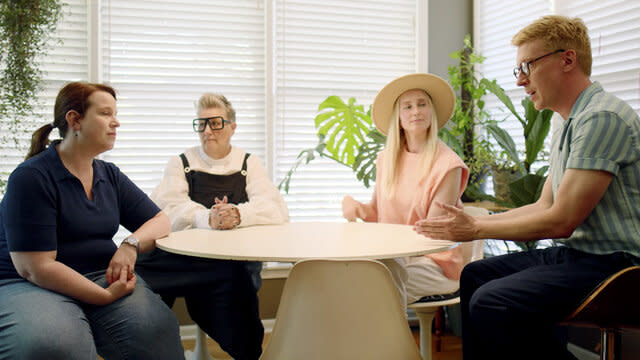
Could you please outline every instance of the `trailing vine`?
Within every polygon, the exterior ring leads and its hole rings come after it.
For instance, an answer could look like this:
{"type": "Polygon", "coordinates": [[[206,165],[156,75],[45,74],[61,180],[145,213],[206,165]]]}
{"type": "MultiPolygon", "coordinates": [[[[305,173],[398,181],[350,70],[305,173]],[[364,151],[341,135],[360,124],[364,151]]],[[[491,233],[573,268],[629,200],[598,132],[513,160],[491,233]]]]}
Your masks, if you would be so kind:
{"type": "MultiPolygon", "coordinates": [[[[21,125],[25,120],[33,115],[39,92],[41,91],[43,73],[39,66],[39,61],[46,56],[49,49],[49,41],[56,28],[62,13],[62,3],[58,0],[3,0],[0,4],[0,64],[2,68],[0,72],[0,122],[2,126],[2,136],[0,143],[5,150],[8,146],[19,148],[19,134],[25,130],[21,125]]],[[[3,191],[5,174],[1,174],[0,185],[3,191]]]]}

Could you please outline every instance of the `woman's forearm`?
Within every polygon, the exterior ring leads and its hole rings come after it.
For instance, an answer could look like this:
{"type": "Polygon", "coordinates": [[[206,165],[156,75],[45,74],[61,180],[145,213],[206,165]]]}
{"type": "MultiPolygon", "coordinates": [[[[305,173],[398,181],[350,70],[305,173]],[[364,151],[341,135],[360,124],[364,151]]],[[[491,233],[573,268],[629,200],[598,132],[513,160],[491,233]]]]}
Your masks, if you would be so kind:
{"type": "Polygon", "coordinates": [[[147,221],[131,235],[138,239],[140,246],[140,253],[151,251],[155,248],[155,240],[167,236],[171,231],[171,226],[169,218],[162,210],[157,215],[147,221]]]}
{"type": "Polygon", "coordinates": [[[11,257],[20,275],[27,280],[40,287],[59,293],[88,304],[101,305],[107,304],[113,301],[111,295],[108,291],[61,262],[52,259],[49,252],[11,252],[11,257]]]}

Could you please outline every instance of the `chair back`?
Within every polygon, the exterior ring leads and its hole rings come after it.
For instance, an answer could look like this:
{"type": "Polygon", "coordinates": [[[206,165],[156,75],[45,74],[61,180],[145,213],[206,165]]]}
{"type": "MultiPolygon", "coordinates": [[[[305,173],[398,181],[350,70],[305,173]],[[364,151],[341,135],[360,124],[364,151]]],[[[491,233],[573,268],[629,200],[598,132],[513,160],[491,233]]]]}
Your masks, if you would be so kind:
{"type": "Polygon", "coordinates": [[[601,283],[564,322],[576,326],[598,327],[605,329],[609,329],[640,328],[640,307],[638,307],[638,302],[640,295],[638,288],[640,284],[640,266],[633,266],[624,269],[611,276],[601,283]]]}
{"type": "Polygon", "coordinates": [[[261,358],[265,360],[279,359],[421,359],[420,355],[407,323],[402,303],[389,271],[382,263],[372,260],[303,260],[294,265],[285,284],[272,333],[261,358]]]}

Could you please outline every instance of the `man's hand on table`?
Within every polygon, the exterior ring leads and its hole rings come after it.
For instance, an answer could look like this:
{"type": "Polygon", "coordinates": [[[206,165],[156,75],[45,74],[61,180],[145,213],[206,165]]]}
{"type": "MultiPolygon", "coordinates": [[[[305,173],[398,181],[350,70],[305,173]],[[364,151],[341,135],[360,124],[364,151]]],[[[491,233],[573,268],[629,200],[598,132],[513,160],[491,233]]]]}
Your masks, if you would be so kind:
{"type": "Polygon", "coordinates": [[[477,231],[476,226],[476,221],[473,217],[466,214],[463,210],[451,205],[436,202],[436,204],[447,212],[447,214],[417,221],[414,226],[414,230],[419,234],[435,239],[451,240],[460,242],[474,240],[477,231]]]}

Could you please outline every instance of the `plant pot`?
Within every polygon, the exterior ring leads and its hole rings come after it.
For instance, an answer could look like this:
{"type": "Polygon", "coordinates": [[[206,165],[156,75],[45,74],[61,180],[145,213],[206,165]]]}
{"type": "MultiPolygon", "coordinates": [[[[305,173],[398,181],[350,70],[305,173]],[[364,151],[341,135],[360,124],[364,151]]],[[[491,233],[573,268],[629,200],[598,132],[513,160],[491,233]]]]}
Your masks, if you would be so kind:
{"type": "Polygon", "coordinates": [[[521,177],[520,173],[517,169],[513,168],[508,168],[492,167],[493,186],[495,197],[507,203],[511,203],[510,194],[510,190],[509,185],[514,181],[521,177]]]}
{"type": "Polygon", "coordinates": [[[488,175],[488,171],[484,170],[476,174],[471,174],[467,187],[464,193],[462,194],[461,199],[464,202],[474,202],[478,201],[483,200],[482,196],[486,194],[486,182],[488,175]]]}

